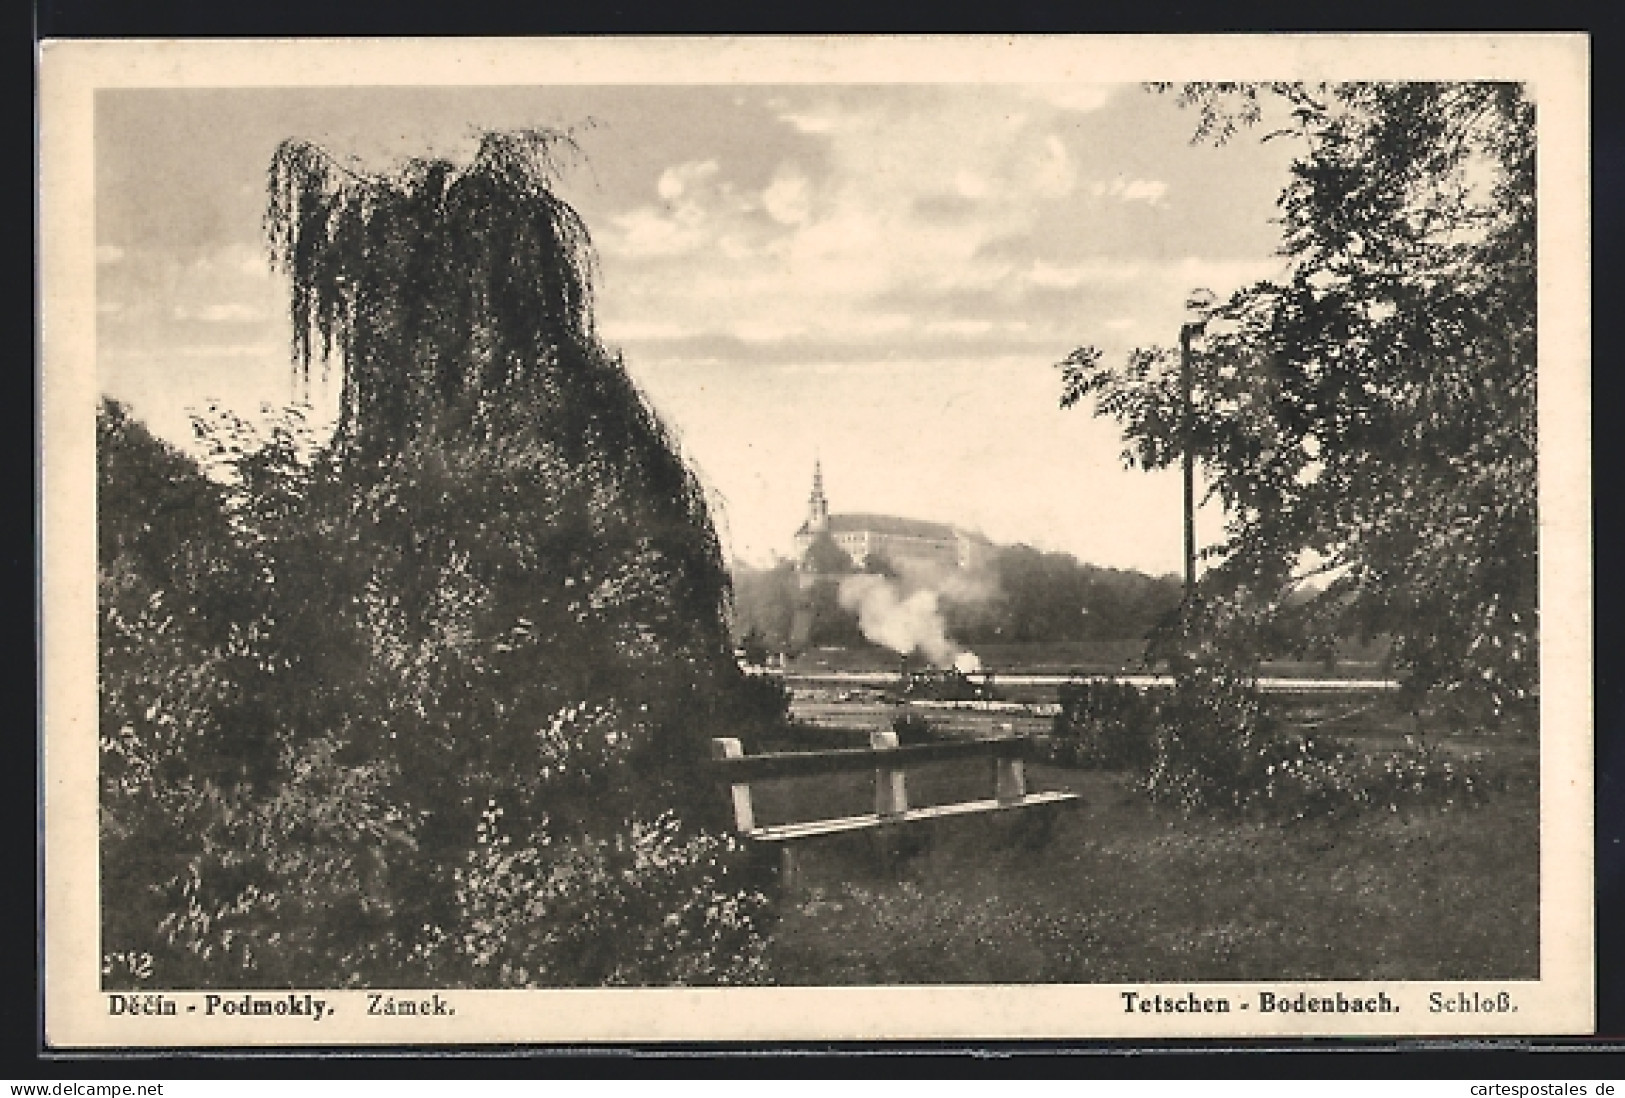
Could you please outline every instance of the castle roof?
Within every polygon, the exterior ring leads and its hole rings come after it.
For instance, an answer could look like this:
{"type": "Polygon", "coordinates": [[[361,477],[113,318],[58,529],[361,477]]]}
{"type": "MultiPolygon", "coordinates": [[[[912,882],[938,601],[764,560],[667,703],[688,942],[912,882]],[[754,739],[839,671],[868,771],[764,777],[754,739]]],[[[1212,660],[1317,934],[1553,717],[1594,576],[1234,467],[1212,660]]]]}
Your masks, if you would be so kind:
{"type": "MultiPolygon", "coordinates": [[[[881,535],[950,541],[959,536],[976,537],[971,534],[964,534],[949,524],[893,516],[867,513],[841,513],[829,515],[827,529],[832,533],[868,532],[881,535]]],[[[804,535],[812,532],[804,522],[798,533],[804,535]]]]}
{"type": "Polygon", "coordinates": [[[863,513],[831,514],[828,528],[833,532],[859,532],[866,531],[878,534],[932,539],[951,540],[955,535],[954,527],[946,524],[886,515],[863,513]]]}

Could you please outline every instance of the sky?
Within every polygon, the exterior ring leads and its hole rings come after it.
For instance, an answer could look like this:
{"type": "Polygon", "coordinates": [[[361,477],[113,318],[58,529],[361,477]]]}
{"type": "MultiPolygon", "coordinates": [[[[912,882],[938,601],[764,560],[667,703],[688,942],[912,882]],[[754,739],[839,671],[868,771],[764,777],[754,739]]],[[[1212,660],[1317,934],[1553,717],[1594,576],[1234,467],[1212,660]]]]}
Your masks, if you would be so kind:
{"type": "MultiPolygon", "coordinates": [[[[541,125],[572,132],[580,152],[557,185],[584,218],[597,252],[596,320],[699,471],[731,555],[757,565],[791,553],[818,459],[832,511],[869,511],[938,520],[1108,566],[1173,573],[1181,564],[1178,474],[1124,470],[1118,428],[1085,408],[1061,411],[1058,360],[1085,342],[1118,361],[1131,347],[1174,343],[1190,290],[1229,291],[1282,272],[1276,204],[1294,148],[1247,133],[1221,147],[1190,144],[1195,117],[1136,85],[796,85],[150,89],[99,90],[96,103],[97,358],[100,384],[169,440],[189,444],[188,410],[216,401],[243,413],[301,398],[290,364],[286,285],[268,267],[262,227],[265,171],[280,140],[309,139],[365,169],[383,170],[407,156],[469,157],[482,130],[541,125]]],[[[1200,541],[1216,540],[1223,517],[1211,506],[1199,516],[1200,541]]]]}

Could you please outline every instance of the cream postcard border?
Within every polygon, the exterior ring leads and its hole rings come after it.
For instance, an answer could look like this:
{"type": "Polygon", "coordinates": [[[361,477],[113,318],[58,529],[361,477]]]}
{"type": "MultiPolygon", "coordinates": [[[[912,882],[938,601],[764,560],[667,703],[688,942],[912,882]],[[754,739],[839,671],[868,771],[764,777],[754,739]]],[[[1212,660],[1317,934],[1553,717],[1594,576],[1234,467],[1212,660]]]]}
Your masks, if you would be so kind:
{"type": "Polygon", "coordinates": [[[86,41],[44,43],[39,67],[41,572],[45,852],[45,1033],[51,1046],[205,1046],[956,1038],[1216,1038],[1268,1035],[1575,1034],[1594,1027],[1590,412],[1588,40],[1577,34],[1319,35],[1235,36],[907,37],[518,40],[86,41]],[[1539,525],[1542,622],[1540,980],[1523,982],[980,986],[687,990],[575,990],[443,993],[457,1013],[437,1018],[367,1018],[365,993],[314,990],[335,1012],[317,1024],[308,1017],[235,1018],[183,1013],[201,994],[178,992],[179,1017],[111,1017],[99,984],[94,426],[96,397],[92,96],[97,88],[560,84],[1113,82],[1147,80],[1504,79],[1530,82],[1537,105],[1539,231],[1539,525]],[[1125,1014],[1120,990],[1252,996],[1301,990],[1328,995],[1389,993],[1399,1014],[1125,1014]],[[1425,1008],[1429,992],[1508,994],[1518,1012],[1436,1015],[1425,1008]]]}

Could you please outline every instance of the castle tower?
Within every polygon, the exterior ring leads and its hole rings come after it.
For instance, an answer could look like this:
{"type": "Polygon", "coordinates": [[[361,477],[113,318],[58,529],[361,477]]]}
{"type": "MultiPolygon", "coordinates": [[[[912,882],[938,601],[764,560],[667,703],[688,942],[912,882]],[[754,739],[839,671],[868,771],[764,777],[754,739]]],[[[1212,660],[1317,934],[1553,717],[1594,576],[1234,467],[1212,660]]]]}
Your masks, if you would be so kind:
{"type": "Polygon", "coordinates": [[[809,500],[809,512],[805,530],[814,534],[825,531],[828,527],[828,503],[824,493],[821,471],[821,462],[815,459],[815,466],[812,490],[809,500]]]}

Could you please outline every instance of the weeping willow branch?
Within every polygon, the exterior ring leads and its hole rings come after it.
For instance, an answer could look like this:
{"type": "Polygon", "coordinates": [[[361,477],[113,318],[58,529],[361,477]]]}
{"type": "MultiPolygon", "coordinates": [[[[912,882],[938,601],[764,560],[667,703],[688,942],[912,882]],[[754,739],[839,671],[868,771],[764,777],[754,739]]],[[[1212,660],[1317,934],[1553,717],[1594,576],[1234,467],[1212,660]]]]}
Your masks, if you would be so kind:
{"type": "Polygon", "coordinates": [[[551,362],[590,350],[592,255],[587,227],[553,189],[558,163],[553,150],[570,139],[545,130],[485,134],[472,161],[462,168],[446,160],[411,160],[392,174],[366,175],[347,169],[320,147],[294,140],[281,144],[268,172],[266,230],[273,266],[290,277],[294,363],[307,375],[313,360],[340,360],[344,371],[341,432],[352,443],[399,444],[417,424],[461,398],[487,402],[551,362]]]}
{"type": "Polygon", "coordinates": [[[668,560],[686,610],[712,621],[729,595],[722,554],[700,485],[679,456],[673,439],[620,363],[597,339],[592,318],[594,259],[587,226],[554,189],[565,155],[576,151],[570,136],[547,129],[484,133],[469,163],[416,158],[389,172],[366,174],[342,165],[324,149],[304,141],[284,141],[268,170],[265,231],[273,268],[289,277],[293,368],[307,379],[313,361],[342,369],[335,451],[355,473],[382,469],[415,444],[430,440],[488,445],[530,439],[546,447],[588,486],[576,509],[585,528],[652,545],[668,560]]]}

